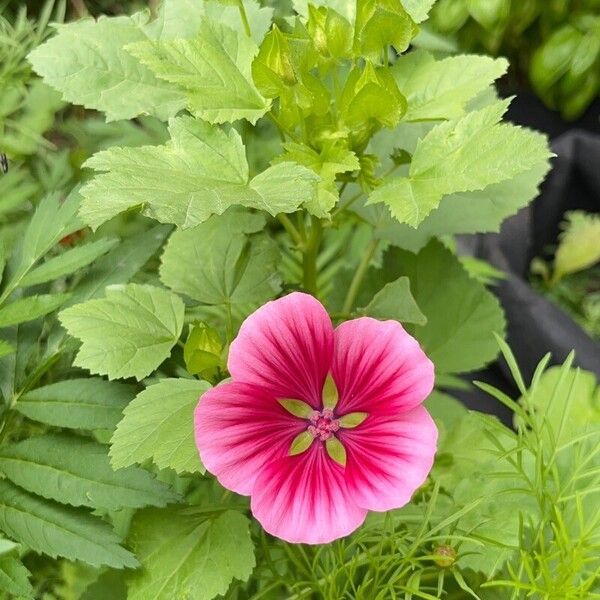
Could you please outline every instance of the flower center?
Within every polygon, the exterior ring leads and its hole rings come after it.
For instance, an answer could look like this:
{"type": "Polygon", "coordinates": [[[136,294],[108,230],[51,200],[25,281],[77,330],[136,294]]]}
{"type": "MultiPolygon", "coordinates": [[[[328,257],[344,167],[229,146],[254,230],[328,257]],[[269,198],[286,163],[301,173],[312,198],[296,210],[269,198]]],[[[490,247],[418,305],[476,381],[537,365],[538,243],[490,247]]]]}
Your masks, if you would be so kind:
{"type": "Polygon", "coordinates": [[[332,409],[328,408],[324,408],[322,411],[314,410],[309,417],[310,423],[307,429],[308,433],[324,442],[333,437],[335,433],[340,429],[340,424],[339,419],[336,419],[332,409]]]}

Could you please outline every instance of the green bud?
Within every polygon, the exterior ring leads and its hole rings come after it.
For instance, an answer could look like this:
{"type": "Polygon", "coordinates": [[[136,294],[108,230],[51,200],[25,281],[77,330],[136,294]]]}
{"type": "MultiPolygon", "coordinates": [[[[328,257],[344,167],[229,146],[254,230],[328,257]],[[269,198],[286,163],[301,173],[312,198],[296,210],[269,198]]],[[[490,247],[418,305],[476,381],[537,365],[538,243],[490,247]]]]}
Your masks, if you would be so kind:
{"type": "Polygon", "coordinates": [[[313,5],[309,5],[309,16],[307,28],[317,51],[322,57],[339,59],[350,57],[352,52],[352,26],[345,18],[334,10],[323,6],[318,7],[313,5]]]}
{"type": "Polygon", "coordinates": [[[265,37],[260,47],[259,52],[252,64],[252,75],[257,86],[263,95],[270,98],[279,96],[284,89],[295,85],[298,81],[292,65],[292,58],[287,36],[274,24],[272,29],[265,37]]]}
{"type": "Polygon", "coordinates": [[[188,372],[195,375],[200,375],[204,378],[210,380],[215,377],[221,364],[221,355],[223,348],[222,342],[217,330],[202,322],[197,322],[192,325],[186,342],[184,346],[184,358],[188,372]]]}
{"type": "Polygon", "coordinates": [[[435,564],[443,568],[447,568],[451,566],[455,563],[457,557],[457,553],[455,549],[451,546],[443,544],[435,547],[433,553],[436,557],[434,560],[435,564]]]}

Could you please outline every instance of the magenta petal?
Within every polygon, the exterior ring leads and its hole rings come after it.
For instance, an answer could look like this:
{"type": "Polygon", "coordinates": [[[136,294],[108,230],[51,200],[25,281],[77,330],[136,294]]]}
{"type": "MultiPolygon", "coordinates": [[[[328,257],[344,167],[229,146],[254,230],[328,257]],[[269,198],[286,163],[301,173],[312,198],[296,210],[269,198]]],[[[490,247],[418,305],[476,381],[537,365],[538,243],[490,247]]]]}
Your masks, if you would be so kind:
{"type": "Polygon", "coordinates": [[[308,450],[299,455],[281,458],[265,466],[257,480],[251,497],[251,507],[253,514],[267,532],[289,542],[314,544],[326,543],[349,534],[363,523],[367,511],[358,507],[348,490],[344,477],[344,469],[329,458],[322,443],[315,442],[308,450]]]}
{"type": "Polygon", "coordinates": [[[422,403],[432,390],[434,381],[434,367],[415,339],[407,333],[397,321],[379,321],[366,316],[340,324],[335,331],[335,345],[332,371],[340,396],[337,412],[342,415],[350,412],[361,411],[371,413],[396,415],[398,411],[409,410],[422,403]]]}
{"type": "Polygon", "coordinates": [[[429,413],[422,406],[394,417],[371,416],[355,429],[344,430],[340,436],[347,450],[346,481],[352,497],[358,505],[368,510],[385,511],[402,506],[409,502],[415,490],[423,484],[432,467],[437,443],[438,430],[429,413]]]}
{"type": "Polygon", "coordinates": [[[237,337],[231,345],[228,363],[228,368],[234,380],[253,384],[267,388],[276,398],[291,398],[305,401],[315,408],[319,406],[323,383],[330,368],[333,346],[333,330],[329,316],[323,306],[312,296],[296,292],[277,300],[269,302],[258,309],[244,321],[237,337]]]}
{"type": "Polygon", "coordinates": [[[267,463],[287,455],[295,436],[307,427],[305,422],[293,416],[282,408],[273,396],[258,387],[242,383],[225,383],[210,390],[202,396],[195,410],[195,437],[201,460],[208,471],[215,475],[224,487],[243,495],[251,495],[259,471],[267,463]]]}

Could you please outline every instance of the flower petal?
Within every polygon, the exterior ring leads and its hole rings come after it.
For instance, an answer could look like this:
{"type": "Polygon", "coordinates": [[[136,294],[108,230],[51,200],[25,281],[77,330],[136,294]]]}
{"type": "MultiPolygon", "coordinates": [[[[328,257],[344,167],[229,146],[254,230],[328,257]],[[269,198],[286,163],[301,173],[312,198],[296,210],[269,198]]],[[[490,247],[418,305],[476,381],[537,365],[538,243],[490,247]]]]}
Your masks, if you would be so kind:
{"type": "Polygon", "coordinates": [[[363,317],[340,324],[335,331],[335,345],[332,372],[340,397],[336,410],[339,415],[356,412],[396,415],[398,411],[409,410],[422,403],[432,390],[434,381],[434,367],[415,339],[407,333],[399,323],[391,320],[381,321],[367,317],[363,317]]]}
{"type": "Polygon", "coordinates": [[[436,449],[438,432],[435,423],[425,408],[419,406],[411,411],[402,413],[395,418],[390,418],[383,416],[370,416],[359,427],[340,431],[340,438],[345,446],[347,454],[345,478],[352,497],[358,505],[368,510],[385,511],[405,505],[411,498],[416,489],[422,485],[432,467],[436,449]]]}
{"type": "Polygon", "coordinates": [[[289,398],[305,401],[315,408],[320,406],[322,388],[331,364],[333,349],[333,328],[326,310],[315,298],[307,294],[296,292],[277,300],[269,302],[258,309],[244,321],[237,337],[231,344],[228,363],[228,369],[235,380],[266,387],[276,398],[289,398]]]}
{"type": "Polygon", "coordinates": [[[358,507],[349,493],[344,478],[344,469],[328,457],[323,444],[316,441],[306,452],[295,456],[287,456],[265,465],[255,484],[251,500],[251,508],[254,515],[266,531],[277,537],[293,543],[326,543],[349,534],[363,523],[367,511],[358,507]]]}
{"type": "Polygon", "coordinates": [[[256,478],[264,464],[287,455],[295,437],[306,428],[306,421],[293,416],[280,406],[274,397],[260,387],[234,382],[220,385],[204,393],[195,409],[195,437],[201,460],[209,472],[213,473],[224,487],[243,495],[251,495],[256,478]]]}

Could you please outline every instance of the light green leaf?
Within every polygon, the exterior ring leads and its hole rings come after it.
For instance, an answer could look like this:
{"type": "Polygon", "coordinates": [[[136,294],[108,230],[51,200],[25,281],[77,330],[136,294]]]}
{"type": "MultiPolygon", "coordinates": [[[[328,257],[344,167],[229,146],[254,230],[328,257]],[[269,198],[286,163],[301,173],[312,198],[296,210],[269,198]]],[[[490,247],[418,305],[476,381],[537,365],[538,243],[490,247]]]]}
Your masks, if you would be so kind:
{"type": "Polygon", "coordinates": [[[234,204],[266,210],[272,214],[295,211],[302,203],[310,201],[316,195],[318,176],[304,167],[290,163],[273,167],[249,181],[248,166],[240,136],[233,128],[227,133],[217,127],[190,117],[182,117],[170,121],[171,140],[165,146],[146,146],[139,148],[112,148],[94,155],[85,165],[99,171],[108,171],[98,176],[80,190],[84,199],[80,213],[83,219],[94,228],[121,212],[133,206],[142,205],[144,214],[162,222],[173,223],[183,228],[189,228],[205,221],[213,214],[220,214],[234,204]]]}
{"type": "Polygon", "coordinates": [[[86,19],[58,26],[56,35],[30,53],[29,59],[36,73],[42,77],[47,84],[61,92],[64,100],[105,112],[108,121],[133,118],[143,114],[149,114],[165,120],[174,115],[185,106],[185,95],[157,77],[123,49],[126,45],[148,39],[143,27],[147,18],[142,12],[132,16],[109,17],[101,16],[98,20],[86,19]]]}
{"type": "Polygon", "coordinates": [[[71,379],[55,383],[29,391],[20,396],[14,407],[17,411],[31,419],[53,426],[69,428],[94,430],[99,429],[113,430],[122,417],[123,410],[135,396],[135,387],[131,385],[108,381],[95,377],[80,379],[71,379]]]}
{"type": "Polygon", "coordinates": [[[7,305],[0,309],[0,328],[14,325],[33,320],[52,312],[59,308],[70,296],[70,294],[45,294],[37,296],[31,296],[19,299],[7,305]]]}
{"type": "Polygon", "coordinates": [[[6,594],[8,598],[34,598],[34,591],[33,587],[29,581],[30,573],[28,570],[18,558],[10,556],[5,556],[0,558],[0,590],[6,594]]]}
{"type": "Polygon", "coordinates": [[[409,121],[447,119],[455,119],[464,115],[467,102],[483,91],[506,72],[509,63],[503,58],[495,59],[487,56],[465,55],[454,56],[436,61],[432,55],[424,51],[415,51],[399,57],[392,70],[399,88],[408,101],[408,108],[404,120],[409,121]]]}
{"type": "Polygon", "coordinates": [[[57,256],[52,258],[30,271],[23,279],[20,285],[23,287],[35,285],[58,279],[59,278],[73,273],[79,269],[90,264],[100,256],[106,253],[118,243],[117,239],[102,238],[94,242],[73,248],[57,256]]]}
{"type": "MultiPolygon", "coordinates": [[[[215,1],[203,2],[199,0],[164,0],[156,20],[145,29],[154,37],[162,40],[180,38],[192,38],[197,36],[205,16],[213,21],[222,23],[245,35],[245,31],[238,6],[228,6],[215,1]]],[[[267,6],[263,7],[255,0],[243,0],[243,3],[254,41],[259,44],[270,27],[274,10],[267,6]]]]}
{"type": "Polygon", "coordinates": [[[194,440],[194,410],[201,395],[211,387],[206,382],[193,379],[164,379],[140,393],[125,409],[123,418],[112,437],[110,453],[111,461],[114,468],[120,468],[147,460],[151,458],[159,468],[173,468],[177,473],[188,472],[204,472],[194,440]]]}
{"type": "Polygon", "coordinates": [[[212,123],[229,122],[244,118],[253,123],[267,111],[269,104],[259,93],[252,80],[251,65],[258,48],[251,38],[224,25],[203,19],[197,38],[189,39],[180,39],[161,41],[143,41],[127,46],[127,50],[158,77],[170,83],[187,95],[189,108],[193,114],[212,123]]]}
{"type": "Polygon", "coordinates": [[[502,101],[468,114],[464,118],[445,122],[435,127],[418,142],[410,168],[408,177],[395,178],[375,190],[369,200],[369,204],[384,202],[399,221],[417,227],[433,209],[437,208],[443,196],[454,193],[481,190],[526,172],[551,156],[544,135],[511,125],[498,123],[507,106],[507,101],[502,101]]]}
{"type": "Polygon", "coordinates": [[[220,216],[213,216],[207,222],[189,230],[175,232],[170,238],[165,248],[160,269],[160,276],[163,283],[175,291],[184,294],[197,301],[208,304],[238,304],[247,303],[260,304],[275,296],[280,288],[277,266],[279,261],[279,251],[275,243],[264,233],[255,233],[263,229],[265,221],[263,216],[238,210],[231,210],[220,216]]]}
{"type": "Polygon", "coordinates": [[[406,11],[416,23],[420,23],[428,18],[428,14],[436,0],[401,0],[402,5],[406,11]]]}
{"type": "Polygon", "coordinates": [[[137,513],[132,523],[129,540],[143,567],[131,576],[128,586],[128,600],[171,600],[175,598],[193,598],[197,600],[208,600],[225,593],[234,578],[244,581],[248,579],[255,565],[254,550],[250,536],[248,519],[239,512],[228,510],[213,518],[207,518],[206,514],[195,514],[193,510],[185,509],[148,509],[137,513]]]}
{"type": "Polygon", "coordinates": [[[137,508],[148,506],[164,506],[170,502],[175,502],[178,497],[163,484],[153,479],[147,471],[132,467],[116,472],[111,468],[106,447],[86,438],[53,434],[48,434],[27,439],[13,445],[4,446],[0,451],[0,471],[14,483],[32,493],[66,504],[116,510],[124,507],[137,508]]]}
{"type": "Polygon", "coordinates": [[[503,334],[505,327],[503,312],[497,300],[481,283],[470,278],[458,259],[438,241],[432,241],[416,255],[403,251],[395,250],[385,257],[397,270],[410,278],[412,293],[420,309],[427,319],[426,326],[410,326],[406,328],[418,339],[429,358],[435,363],[436,372],[445,373],[467,372],[482,366],[494,359],[498,352],[498,347],[493,333],[503,334]]]}
{"type": "Polygon", "coordinates": [[[24,544],[34,551],[43,553],[54,558],[61,556],[69,559],[82,561],[94,566],[106,565],[116,568],[135,567],[139,564],[131,553],[119,546],[119,539],[110,526],[98,518],[92,516],[86,510],[65,506],[38,497],[22,490],[3,479],[0,483],[0,527],[6,534],[24,544]]]}
{"type": "Polygon", "coordinates": [[[359,208],[357,212],[375,227],[375,236],[417,253],[432,237],[465,233],[498,232],[503,221],[529,203],[538,193],[539,186],[550,168],[549,162],[545,159],[532,169],[509,180],[489,186],[480,191],[459,193],[446,196],[442,199],[438,208],[428,215],[422,223],[415,229],[394,219],[385,205],[373,205],[359,208]]]}
{"type": "Polygon", "coordinates": [[[593,265],[600,260],[600,215],[587,214],[582,211],[571,211],[566,214],[566,221],[563,225],[563,232],[560,236],[559,243],[555,256],[554,265],[553,282],[557,282],[566,275],[583,270],[593,265]]]}
{"type": "Polygon", "coordinates": [[[376,294],[368,305],[363,310],[365,314],[378,319],[392,319],[401,322],[414,323],[420,325],[426,325],[427,319],[420,310],[410,290],[410,280],[406,277],[401,277],[395,281],[387,284],[376,294]]]}
{"type": "Polygon", "coordinates": [[[135,377],[140,380],[157,368],[170,354],[182,331],[184,314],[184,305],[180,298],[165,290],[148,285],[130,284],[123,286],[108,286],[105,299],[90,300],[60,312],[60,321],[70,334],[82,341],[82,345],[74,361],[75,365],[88,369],[95,374],[108,375],[109,379],[135,377]]]}

